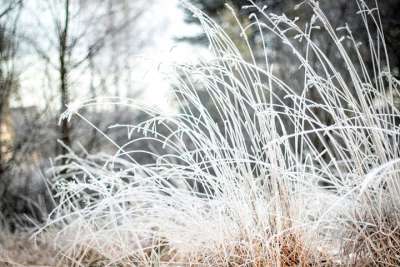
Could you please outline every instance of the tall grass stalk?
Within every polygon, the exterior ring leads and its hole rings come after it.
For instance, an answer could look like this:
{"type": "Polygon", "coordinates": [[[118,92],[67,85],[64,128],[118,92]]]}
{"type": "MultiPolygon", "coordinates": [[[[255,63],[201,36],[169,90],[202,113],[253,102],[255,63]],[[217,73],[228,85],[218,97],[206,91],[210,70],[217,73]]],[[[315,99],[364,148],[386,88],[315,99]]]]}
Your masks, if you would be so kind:
{"type": "MultiPolygon", "coordinates": [[[[181,110],[178,114],[166,116],[126,99],[100,99],[101,104],[124,105],[150,113],[151,118],[139,124],[113,126],[126,128],[128,134],[139,131],[144,135],[121,146],[106,136],[105,140],[115,145],[117,151],[114,155],[100,154],[79,156],[71,151],[64,166],[54,168],[56,175],[54,183],[59,204],[50,216],[48,222],[38,233],[56,230],[55,241],[67,259],[76,265],[93,261],[150,266],[160,264],[174,264],[202,266],[320,266],[358,264],[399,265],[400,231],[399,128],[396,122],[399,112],[395,104],[399,83],[391,75],[377,8],[369,9],[362,0],[358,1],[361,15],[366,26],[373,24],[378,34],[368,33],[373,64],[373,72],[369,72],[357,42],[348,26],[334,30],[316,1],[303,3],[313,9],[314,15],[305,29],[284,15],[269,14],[266,8],[250,5],[256,12],[250,16],[251,24],[240,28],[248,48],[246,59],[222,28],[194,7],[186,5],[199,20],[209,40],[214,59],[194,66],[176,66],[179,83],[175,90],[176,100],[181,110]],[[269,55],[268,40],[263,40],[264,53],[262,62],[254,53],[245,33],[249,28],[280,38],[282,45],[292,50],[293,64],[298,64],[304,83],[294,88],[276,74],[269,55]],[[314,30],[325,31],[340,58],[340,70],[311,37],[314,30]],[[146,141],[160,143],[166,154],[130,149],[130,144],[146,141]],[[154,156],[154,163],[142,165],[135,160],[144,152],[154,156]],[[213,114],[200,94],[206,94],[213,105],[213,114]],[[319,102],[310,97],[310,89],[318,93],[319,102]],[[329,124],[320,117],[321,112],[331,119],[329,124]],[[329,185],[329,189],[321,187],[321,183],[329,185]],[[311,63],[310,54],[317,63],[311,63]]],[[[72,106],[65,112],[65,119],[76,116],[86,120],[79,112],[80,108],[99,104],[98,98],[72,106]]]]}

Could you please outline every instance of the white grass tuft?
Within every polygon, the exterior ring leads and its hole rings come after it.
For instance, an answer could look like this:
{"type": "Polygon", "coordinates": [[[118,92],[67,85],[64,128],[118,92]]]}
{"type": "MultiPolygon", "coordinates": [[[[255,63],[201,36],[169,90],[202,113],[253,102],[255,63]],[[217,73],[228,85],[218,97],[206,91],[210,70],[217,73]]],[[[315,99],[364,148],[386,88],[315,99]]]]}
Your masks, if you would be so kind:
{"type": "MultiPolygon", "coordinates": [[[[252,25],[241,28],[243,33],[252,26],[276,36],[293,52],[293,59],[304,73],[304,83],[294,89],[273,72],[266,46],[263,63],[256,59],[248,42],[248,58],[244,58],[229,36],[209,18],[193,7],[187,6],[199,19],[209,39],[215,60],[194,66],[177,66],[180,82],[175,93],[182,112],[173,116],[161,116],[157,111],[139,107],[132,101],[117,99],[102,99],[102,104],[118,104],[139,108],[152,115],[151,119],[136,125],[117,125],[128,129],[128,134],[138,130],[144,136],[121,146],[106,136],[119,152],[112,155],[103,154],[78,156],[71,151],[66,165],[54,170],[58,175],[54,184],[60,204],[49,217],[49,221],[39,232],[58,228],[56,242],[67,257],[83,264],[93,253],[106,262],[152,266],[158,263],[215,266],[320,266],[336,264],[399,264],[400,231],[398,227],[400,210],[399,149],[399,127],[395,121],[399,114],[395,104],[398,82],[391,76],[382,32],[378,32],[377,41],[369,33],[374,72],[369,74],[356,41],[347,26],[337,32],[331,26],[316,1],[306,1],[315,12],[308,28],[304,30],[288,17],[267,13],[268,9],[256,7],[258,15],[251,15],[252,25]],[[317,28],[328,33],[333,46],[340,56],[342,68],[338,69],[311,38],[311,32],[317,28]],[[131,144],[142,140],[161,143],[166,153],[145,152],[154,157],[154,164],[139,165],[135,159],[142,151],[129,149],[131,144]],[[342,34],[354,45],[350,49],[343,44],[342,34]],[[321,181],[331,185],[331,192],[320,187],[321,181]],[[207,106],[201,94],[205,94],[213,107],[207,106]],[[318,64],[311,64],[309,57],[312,53],[318,64]],[[311,97],[311,91],[318,95],[318,101],[311,97]]],[[[379,15],[359,0],[360,15],[379,26],[379,15]]],[[[76,105],[72,105],[64,117],[76,115],[82,118],[76,105]]],[[[98,99],[81,103],[83,107],[98,104],[98,99]]]]}

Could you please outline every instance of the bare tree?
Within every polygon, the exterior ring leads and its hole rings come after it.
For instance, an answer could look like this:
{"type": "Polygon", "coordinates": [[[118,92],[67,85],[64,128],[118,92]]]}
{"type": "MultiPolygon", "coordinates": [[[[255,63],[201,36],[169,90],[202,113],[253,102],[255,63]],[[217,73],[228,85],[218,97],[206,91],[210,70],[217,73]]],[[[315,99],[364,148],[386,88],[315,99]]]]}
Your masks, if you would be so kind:
{"type": "MultiPolygon", "coordinates": [[[[72,94],[76,92],[78,76],[84,74],[91,77],[97,68],[105,68],[116,71],[121,69],[117,66],[103,66],[108,60],[112,64],[116,64],[118,56],[124,57],[124,55],[119,55],[117,46],[122,45],[120,41],[133,31],[135,22],[139,20],[150,6],[152,1],[129,1],[125,0],[117,1],[108,0],[88,1],[64,0],[60,1],[48,0],[45,1],[34,1],[36,6],[31,7],[30,13],[36,13],[37,24],[42,32],[46,32],[45,40],[31,36],[25,34],[24,39],[44,63],[52,68],[52,77],[48,80],[56,78],[57,86],[52,86],[53,91],[58,95],[60,112],[64,111],[67,105],[73,98],[72,94]],[[47,22],[39,12],[43,10],[47,11],[51,18],[47,22]],[[110,60],[105,59],[111,56],[110,60]],[[37,8],[39,5],[43,9],[37,8]]],[[[60,124],[59,139],[68,147],[72,145],[71,137],[73,130],[71,123],[64,119],[60,124]]],[[[92,76],[86,90],[91,96],[95,96],[95,87],[92,76]]],[[[57,153],[66,154],[66,148],[57,146],[57,153]]],[[[112,76],[115,82],[117,82],[118,73],[113,76],[107,70],[106,74],[112,76]]],[[[101,72],[96,72],[97,76],[101,72]]]]}
{"type": "Polygon", "coordinates": [[[16,32],[16,24],[19,14],[19,8],[23,1],[10,1],[6,6],[0,5],[0,74],[0,151],[0,175],[3,175],[7,168],[8,162],[10,160],[12,152],[12,146],[10,124],[9,118],[6,117],[9,113],[10,103],[10,97],[12,92],[17,86],[17,74],[14,67],[14,59],[16,48],[15,38],[16,32]]]}
{"type": "MultiPolygon", "coordinates": [[[[60,66],[59,66],[61,102],[60,104],[61,108],[62,113],[64,108],[69,102],[68,81],[68,74],[69,72],[67,62],[68,50],[69,46],[68,43],[68,39],[70,19],[70,0],[65,0],[64,18],[64,22],[59,31],[58,42],[59,40],[59,60],[60,66]]],[[[67,146],[71,146],[70,135],[70,126],[67,120],[62,120],[61,125],[61,139],[63,143],[67,146]]],[[[62,154],[66,154],[66,148],[62,146],[62,154]]]]}

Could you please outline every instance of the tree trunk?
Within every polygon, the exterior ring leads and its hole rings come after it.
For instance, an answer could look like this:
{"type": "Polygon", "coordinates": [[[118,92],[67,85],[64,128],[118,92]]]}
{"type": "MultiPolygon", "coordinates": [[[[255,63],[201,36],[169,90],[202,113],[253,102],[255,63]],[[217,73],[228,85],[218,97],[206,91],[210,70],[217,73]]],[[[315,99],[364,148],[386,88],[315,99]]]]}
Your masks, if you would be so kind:
{"type": "MultiPolygon", "coordinates": [[[[70,2],[69,0],[65,0],[65,19],[62,31],[60,34],[60,42],[59,55],[60,67],[59,71],[60,77],[60,82],[61,104],[61,108],[60,113],[64,112],[66,106],[69,102],[69,94],[68,75],[69,73],[67,60],[68,52],[68,29],[69,31],[70,2]]],[[[70,123],[65,118],[61,123],[61,140],[65,146],[69,147],[71,144],[70,136],[71,132],[71,128],[70,123]]],[[[61,154],[63,155],[67,154],[67,149],[62,145],[61,154]]],[[[63,164],[65,163],[63,159],[63,164]]]]}

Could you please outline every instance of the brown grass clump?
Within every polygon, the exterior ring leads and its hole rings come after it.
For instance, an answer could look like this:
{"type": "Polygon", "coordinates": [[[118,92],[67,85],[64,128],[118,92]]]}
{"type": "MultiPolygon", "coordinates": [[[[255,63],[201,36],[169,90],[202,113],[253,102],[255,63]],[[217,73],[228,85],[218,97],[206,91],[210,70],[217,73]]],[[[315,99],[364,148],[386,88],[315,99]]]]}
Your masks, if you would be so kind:
{"type": "Polygon", "coordinates": [[[171,249],[165,239],[158,239],[154,238],[146,247],[141,250],[133,250],[131,254],[128,255],[124,254],[118,254],[118,249],[115,247],[101,251],[92,247],[85,245],[76,246],[65,253],[57,266],[64,266],[79,267],[83,266],[98,267],[108,266],[119,267],[127,267],[136,266],[140,267],[157,266],[173,266],[176,254],[175,250],[171,249]]]}
{"type": "MultiPolygon", "coordinates": [[[[106,266],[109,262],[109,260],[103,255],[99,252],[94,249],[87,247],[80,247],[75,250],[72,255],[64,255],[60,261],[57,266],[69,266],[73,267],[84,266],[90,266],[97,267],[106,266]]],[[[118,267],[123,267],[123,265],[118,265],[118,267]]]]}
{"type": "Polygon", "coordinates": [[[351,265],[358,266],[400,266],[400,226],[398,218],[399,211],[394,211],[390,214],[385,214],[381,217],[372,218],[366,215],[358,224],[354,222],[350,224],[347,240],[343,249],[343,254],[348,256],[351,265]]]}
{"type": "MultiPolygon", "coordinates": [[[[290,233],[282,236],[278,236],[274,241],[274,245],[273,243],[272,246],[276,252],[272,254],[273,262],[282,266],[332,266],[332,263],[327,256],[319,252],[308,247],[299,235],[292,233],[290,233]]],[[[277,265],[273,264],[272,267],[277,265]]]]}
{"type": "Polygon", "coordinates": [[[356,266],[400,266],[400,187],[397,176],[390,177],[387,181],[379,184],[377,188],[372,187],[361,194],[358,200],[359,205],[354,210],[350,220],[346,223],[345,227],[346,231],[345,236],[345,241],[343,247],[343,255],[348,257],[349,264],[356,266]]]}
{"type": "Polygon", "coordinates": [[[191,261],[197,263],[190,266],[199,266],[250,267],[265,267],[280,266],[284,267],[299,266],[333,266],[332,262],[327,255],[312,249],[307,246],[299,234],[291,233],[278,235],[269,240],[255,240],[251,241],[245,240],[237,243],[230,247],[222,247],[213,251],[208,251],[203,255],[191,261]]]}
{"type": "Polygon", "coordinates": [[[100,267],[105,266],[125,267],[132,266],[216,266],[238,267],[241,266],[252,267],[287,266],[332,266],[331,262],[327,260],[325,256],[308,248],[301,239],[300,235],[289,233],[290,234],[277,236],[267,242],[267,239],[263,240],[255,240],[251,241],[245,240],[236,243],[230,247],[222,247],[213,251],[206,251],[200,256],[190,258],[186,257],[169,248],[168,244],[161,242],[157,246],[147,249],[143,255],[138,254],[125,257],[118,260],[112,260],[102,253],[92,248],[86,247],[77,247],[67,255],[58,253],[56,249],[50,247],[42,240],[35,243],[25,236],[16,236],[8,235],[6,243],[1,242],[0,259],[0,266],[69,266],[73,267],[82,266],[100,267]]]}
{"type": "Polygon", "coordinates": [[[16,234],[4,233],[0,233],[0,266],[20,266],[29,267],[39,266],[43,267],[48,266],[56,266],[58,259],[56,250],[52,247],[45,241],[41,241],[39,240],[36,242],[28,237],[28,234],[24,233],[16,234]]]}

